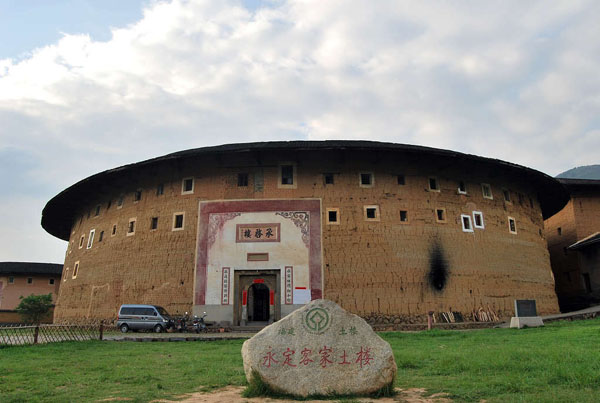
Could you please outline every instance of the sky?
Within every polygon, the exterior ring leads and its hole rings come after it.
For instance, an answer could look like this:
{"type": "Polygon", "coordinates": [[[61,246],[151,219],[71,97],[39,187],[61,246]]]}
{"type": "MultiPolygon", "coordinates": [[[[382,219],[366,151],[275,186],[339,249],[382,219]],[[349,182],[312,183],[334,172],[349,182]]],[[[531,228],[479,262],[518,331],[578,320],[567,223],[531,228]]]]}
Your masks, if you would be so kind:
{"type": "Polygon", "coordinates": [[[0,261],[63,262],[67,243],[49,235],[40,227],[41,212],[46,202],[70,185],[99,171],[185,149],[235,142],[281,140],[364,139],[430,146],[496,158],[533,168],[553,176],[576,166],[600,163],[600,1],[443,1],[183,0],[0,0],[0,184],[0,261]]]}

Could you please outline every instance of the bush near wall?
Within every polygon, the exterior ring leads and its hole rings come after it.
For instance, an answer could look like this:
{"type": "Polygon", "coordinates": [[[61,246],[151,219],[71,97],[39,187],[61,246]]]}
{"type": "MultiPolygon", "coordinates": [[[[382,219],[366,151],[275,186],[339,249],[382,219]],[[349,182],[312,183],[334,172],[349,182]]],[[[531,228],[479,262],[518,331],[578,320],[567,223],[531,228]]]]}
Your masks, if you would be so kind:
{"type": "MultiPolygon", "coordinates": [[[[13,310],[0,310],[0,324],[5,324],[26,323],[19,313],[13,310]]],[[[52,308],[48,313],[41,323],[53,323],[54,308],[52,308]]]]}

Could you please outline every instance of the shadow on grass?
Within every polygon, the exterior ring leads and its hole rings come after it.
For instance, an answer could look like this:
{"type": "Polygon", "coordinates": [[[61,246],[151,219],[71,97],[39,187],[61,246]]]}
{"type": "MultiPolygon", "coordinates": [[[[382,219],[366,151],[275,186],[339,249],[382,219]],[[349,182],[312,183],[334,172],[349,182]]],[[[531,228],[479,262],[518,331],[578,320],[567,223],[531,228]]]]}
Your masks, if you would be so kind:
{"type": "Polygon", "coordinates": [[[305,397],[289,394],[271,387],[266,383],[263,380],[258,373],[253,372],[249,383],[245,390],[242,393],[242,397],[248,398],[259,397],[268,397],[282,399],[286,399],[302,401],[313,400],[326,400],[351,401],[356,398],[365,397],[378,398],[395,396],[396,392],[394,388],[394,379],[388,384],[376,391],[368,394],[336,394],[318,395],[320,394],[309,395],[305,397]]]}

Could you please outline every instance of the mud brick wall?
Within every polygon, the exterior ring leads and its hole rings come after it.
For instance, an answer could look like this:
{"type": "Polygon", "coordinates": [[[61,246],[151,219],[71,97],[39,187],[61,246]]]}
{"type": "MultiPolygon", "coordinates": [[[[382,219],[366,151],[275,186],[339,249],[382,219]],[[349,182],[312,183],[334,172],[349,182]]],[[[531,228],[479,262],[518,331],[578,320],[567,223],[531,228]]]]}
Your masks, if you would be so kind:
{"type": "Polygon", "coordinates": [[[450,164],[433,156],[347,151],[282,152],[275,153],[248,153],[240,155],[219,155],[169,161],[155,167],[126,170],[95,193],[81,195],[80,209],[75,212],[55,317],[55,322],[115,319],[118,307],[124,303],[149,303],[161,305],[174,314],[191,311],[199,204],[201,200],[316,198],[322,199],[322,235],[324,295],[348,310],[367,318],[377,314],[400,318],[422,318],[429,310],[463,312],[465,317],[478,308],[491,309],[503,317],[512,316],[514,298],[536,299],[540,314],[555,313],[558,309],[538,198],[527,180],[499,166],[457,160],[450,164]],[[278,187],[279,163],[295,163],[295,188],[285,189],[278,187]],[[460,214],[472,215],[473,211],[482,211],[485,228],[463,233],[460,214]],[[365,205],[378,205],[380,215],[378,221],[366,221],[364,210],[365,205]],[[326,208],[339,208],[339,225],[327,225],[326,208]],[[373,187],[359,187],[360,172],[374,173],[373,187]],[[184,230],[172,231],[175,212],[185,212],[184,230]],[[186,177],[194,177],[194,193],[182,195],[182,180],[186,177]],[[248,187],[237,187],[237,173],[249,173],[248,187]],[[491,184],[493,200],[483,198],[481,183],[491,184]],[[126,235],[130,218],[136,218],[135,235],[126,235]],[[436,177],[440,192],[429,190],[429,177],[436,177]],[[515,218],[517,234],[509,232],[508,216],[515,218]],[[325,184],[323,173],[334,173],[334,184],[325,184]],[[86,249],[91,228],[96,230],[92,248],[86,249]],[[445,209],[445,221],[436,221],[436,209],[445,209]],[[467,195],[457,193],[460,180],[466,184],[467,195]],[[158,229],[150,230],[151,217],[158,217],[158,229]],[[400,210],[407,210],[408,222],[400,221],[400,210]],[[134,202],[134,191],[142,191],[141,200],[134,202]],[[156,195],[158,184],[164,184],[164,194],[156,195]],[[122,207],[118,208],[117,201],[121,193],[125,196],[122,207]],[[503,190],[508,190],[511,201],[504,201],[503,190]],[[405,185],[398,184],[398,175],[404,175],[405,185]],[[77,276],[72,278],[76,261],[79,265],[77,276]],[[115,223],[118,230],[113,237],[110,230],[115,223]],[[101,205],[99,216],[95,215],[96,205],[101,205]],[[83,248],[78,247],[83,234],[83,248]]]}
{"type": "MultiPolygon", "coordinates": [[[[571,199],[562,210],[545,221],[545,235],[547,239],[553,273],[555,277],[556,289],[559,299],[564,299],[567,304],[571,298],[586,295],[586,289],[582,276],[583,270],[580,252],[567,250],[567,247],[588,236],[600,231],[600,187],[570,185],[571,199]]],[[[596,277],[595,283],[599,282],[600,278],[596,277]]],[[[591,273],[593,281],[595,273],[591,273]]]]}

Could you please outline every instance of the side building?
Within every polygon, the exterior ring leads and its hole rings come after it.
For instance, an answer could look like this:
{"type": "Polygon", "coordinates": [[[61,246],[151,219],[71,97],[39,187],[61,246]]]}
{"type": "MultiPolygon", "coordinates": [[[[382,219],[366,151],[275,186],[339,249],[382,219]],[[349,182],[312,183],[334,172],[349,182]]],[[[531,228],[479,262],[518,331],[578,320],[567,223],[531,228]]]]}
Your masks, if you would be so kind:
{"type": "Polygon", "coordinates": [[[55,302],[59,292],[63,264],[41,263],[15,262],[0,262],[0,323],[5,322],[16,322],[20,321],[20,316],[13,311],[20,304],[20,297],[25,297],[32,295],[52,294],[53,299],[55,302]]]}
{"type": "Polygon", "coordinates": [[[502,161],[426,147],[363,141],[301,141],[235,144],[184,151],[102,172],[80,181],[50,200],[43,211],[42,226],[50,233],[69,242],[55,318],[59,321],[114,319],[120,303],[153,303],[175,313],[207,311],[209,320],[238,325],[275,321],[311,300],[324,297],[361,316],[394,323],[423,319],[428,311],[460,313],[467,321],[479,310],[492,311],[502,318],[512,316],[514,298],[536,298],[541,314],[557,312],[558,308],[542,221],[562,208],[569,197],[557,180],[531,169],[502,161]]]}
{"type": "Polygon", "coordinates": [[[561,311],[567,312],[600,303],[600,180],[578,179],[557,179],[564,185],[571,195],[569,202],[562,210],[545,221],[545,232],[549,247],[552,269],[555,277],[556,291],[559,301],[561,311]]]}

